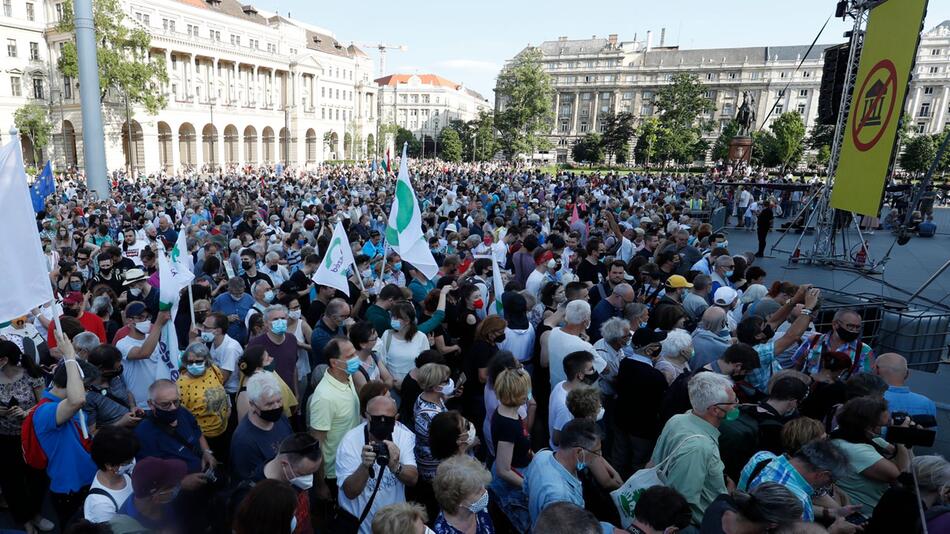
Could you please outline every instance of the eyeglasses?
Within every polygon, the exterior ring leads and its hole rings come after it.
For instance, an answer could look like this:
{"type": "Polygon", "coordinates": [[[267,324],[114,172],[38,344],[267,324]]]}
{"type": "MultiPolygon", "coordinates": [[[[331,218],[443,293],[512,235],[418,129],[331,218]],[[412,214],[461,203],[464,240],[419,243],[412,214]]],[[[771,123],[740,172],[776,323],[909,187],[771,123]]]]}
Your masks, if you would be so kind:
{"type": "Polygon", "coordinates": [[[153,404],[158,408],[162,410],[170,410],[181,406],[181,402],[180,399],[175,399],[175,400],[163,402],[158,402],[152,401],[153,404]]]}
{"type": "Polygon", "coordinates": [[[603,453],[602,449],[594,451],[595,450],[591,450],[581,447],[581,448],[587,452],[596,456],[598,456],[603,457],[603,453]]]}

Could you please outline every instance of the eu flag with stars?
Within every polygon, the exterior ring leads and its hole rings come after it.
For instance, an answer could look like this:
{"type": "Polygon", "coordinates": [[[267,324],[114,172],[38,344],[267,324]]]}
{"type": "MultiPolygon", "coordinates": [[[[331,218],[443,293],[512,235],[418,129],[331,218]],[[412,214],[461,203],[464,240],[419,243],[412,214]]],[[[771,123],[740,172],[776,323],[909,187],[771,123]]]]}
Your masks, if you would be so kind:
{"type": "Polygon", "coordinates": [[[35,212],[40,212],[45,210],[45,198],[55,192],[55,184],[50,161],[48,161],[30,188],[30,193],[33,206],[35,212]]]}

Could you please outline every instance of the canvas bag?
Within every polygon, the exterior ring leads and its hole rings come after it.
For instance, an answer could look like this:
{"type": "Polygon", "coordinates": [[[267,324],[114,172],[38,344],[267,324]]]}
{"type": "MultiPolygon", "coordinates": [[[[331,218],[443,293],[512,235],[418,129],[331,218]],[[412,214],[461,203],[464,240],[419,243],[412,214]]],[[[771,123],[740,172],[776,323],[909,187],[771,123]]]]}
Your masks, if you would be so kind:
{"type": "Polygon", "coordinates": [[[612,499],[619,513],[622,528],[628,528],[634,521],[634,510],[639,499],[643,492],[654,486],[667,486],[665,468],[670,460],[675,457],[680,448],[688,441],[694,438],[703,437],[703,435],[696,434],[688,436],[679,443],[667,457],[654,467],[641,469],[637,471],[619,488],[610,493],[612,499]]]}

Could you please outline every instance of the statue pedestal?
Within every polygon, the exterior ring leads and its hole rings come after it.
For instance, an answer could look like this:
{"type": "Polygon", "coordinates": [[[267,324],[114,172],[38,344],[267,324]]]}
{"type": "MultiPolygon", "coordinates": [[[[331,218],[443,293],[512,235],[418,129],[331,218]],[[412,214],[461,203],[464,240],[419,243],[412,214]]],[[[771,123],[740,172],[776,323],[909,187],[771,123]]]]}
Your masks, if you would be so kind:
{"type": "Polygon", "coordinates": [[[741,162],[750,163],[753,141],[751,137],[741,136],[743,137],[735,137],[730,141],[728,159],[738,165],[741,162]]]}

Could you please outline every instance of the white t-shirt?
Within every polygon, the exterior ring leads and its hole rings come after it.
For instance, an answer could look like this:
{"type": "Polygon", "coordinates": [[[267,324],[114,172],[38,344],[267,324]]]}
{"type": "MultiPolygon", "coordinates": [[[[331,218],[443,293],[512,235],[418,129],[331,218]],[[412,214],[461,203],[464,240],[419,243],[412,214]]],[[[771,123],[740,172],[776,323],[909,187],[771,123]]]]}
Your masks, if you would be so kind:
{"type": "Polygon", "coordinates": [[[415,366],[415,359],[421,352],[430,348],[427,336],[418,330],[412,340],[405,341],[393,335],[394,330],[387,330],[379,339],[375,347],[375,351],[383,360],[387,368],[396,379],[401,381],[415,366]]]}
{"type": "Polygon", "coordinates": [[[123,377],[128,389],[132,393],[137,406],[147,410],[148,390],[149,386],[158,378],[168,378],[167,368],[160,358],[160,351],[158,343],[149,358],[134,360],[129,360],[128,356],[131,350],[144,345],[145,339],[137,340],[128,335],[118,341],[116,348],[122,353],[123,377]],[[164,373],[163,377],[158,373],[164,373]]]}
{"type": "Polygon", "coordinates": [[[93,523],[102,523],[111,520],[126,500],[132,496],[133,490],[131,479],[129,475],[123,475],[125,484],[122,489],[116,490],[106,487],[98,480],[98,473],[90,486],[90,489],[100,489],[108,493],[112,499],[105,495],[91,494],[86,497],[83,507],[83,514],[85,519],[93,523]]]}
{"type": "MultiPolygon", "coordinates": [[[[347,498],[343,490],[343,484],[348,477],[361,468],[362,449],[365,444],[365,431],[366,423],[364,422],[346,433],[341,441],[336,454],[336,473],[339,484],[338,502],[341,508],[358,518],[366,505],[375,488],[380,469],[385,469],[381,484],[371,508],[360,528],[360,534],[371,534],[372,519],[378,510],[388,505],[405,501],[405,486],[388,467],[373,466],[375,476],[368,480],[361,494],[354,499],[347,498]]],[[[399,449],[400,462],[405,466],[416,467],[416,462],[414,454],[415,434],[398,421],[394,428],[392,441],[399,449]]]]}
{"type": "Polygon", "coordinates": [[[221,369],[231,373],[227,381],[224,386],[227,393],[237,393],[240,387],[240,374],[238,366],[239,359],[244,352],[239,342],[225,334],[220,346],[216,347],[211,343],[210,353],[215,364],[221,369]]]}
{"type": "Polygon", "coordinates": [[[535,269],[531,273],[528,277],[525,284],[525,289],[537,299],[539,298],[540,292],[543,287],[545,280],[545,274],[535,269]]]}
{"type": "Polygon", "coordinates": [[[512,329],[509,327],[505,329],[505,340],[498,344],[499,349],[511,351],[517,359],[522,362],[531,360],[534,351],[535,333],[534,327],[529,324],[527,329],[512,329]]]}
{"type": "Polygon", "coordinates": [[[628,263],[632,259],[636,252],[636,248],[633,242],[625,237],[623,237],[619,248],[617,252],[617,256],[622,262],[628,263]]]}
{"type": "Polygon", "coordinates": [[[568,354],[578,351],[586,351],[591,353],[595,360],[603,360],[596,352],[591,344],[585,341],[578,336],[565,333],[559,328],[554,328],[550,333],[547,340],[548,348],[548,355],[550,375],[550,380],[552,387],[567,378],[563,368],[563,360],[568,354]]]}
{"type": "Polygon", "coordinates": [[[562,427],[574,418],[568,409],[566,402],[568,392],[564,387],[568,382],[562,381],[553,387],[549,400],[549,415],[548,422],[550,439],[549,437],[549,443],[552,450],[558,450],[553,440],[554,430],[560,431],[562,427]]]}
{"type": "Polygon", "coordinates": [[[141,252],[148,244],[137,239],[134,244],[128,245],[127,249],[122,252],[124,256],[132,261],[135,265],[140,267],[144,265],[140,257],[141,252]]]}
{"type": "Polygon", "coordinates": [[[739,196],[739,207],[744,208],[749,205],[752,195],[748,190],[743,190],[739,196]]]}

